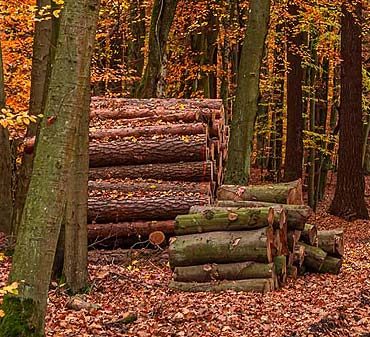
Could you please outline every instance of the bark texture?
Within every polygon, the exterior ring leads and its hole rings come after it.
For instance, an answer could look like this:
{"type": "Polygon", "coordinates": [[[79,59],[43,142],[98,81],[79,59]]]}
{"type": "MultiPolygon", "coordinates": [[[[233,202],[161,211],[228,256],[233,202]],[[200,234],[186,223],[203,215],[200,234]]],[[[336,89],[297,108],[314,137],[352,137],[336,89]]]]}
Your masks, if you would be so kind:
{"type": "Polygon", "coordinates": [[[340,230],[336,229],[337,230],[326,230],[318,231],[317,235],[318,241],[318,246],[330,255],[334,256],[341,257],[344,255],[344,241],[343,230],[339,229],[340,230]]]}
{"type": "Polygon", "coordinates": [[[317,272],[319,272],[322,266],[327,255],[327,253],[321,249],[320,248],[311,246],[301,242],[299,242],[299,245],[303,245],[305,252],[304,265],[311,270],[317,272]]]}

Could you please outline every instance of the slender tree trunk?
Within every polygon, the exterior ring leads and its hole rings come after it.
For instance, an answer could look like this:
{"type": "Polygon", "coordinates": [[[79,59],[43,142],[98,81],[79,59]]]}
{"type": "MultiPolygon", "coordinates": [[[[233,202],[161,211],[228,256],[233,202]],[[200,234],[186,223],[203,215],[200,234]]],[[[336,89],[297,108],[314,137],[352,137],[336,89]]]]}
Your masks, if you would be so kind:
{"type": "MultiPolygon", "coordinates": [[[[4,232],[7,234],[11,234],[11,222],[13,206],[12,197],[12,183],[11,160],[11,151],[8,132],[6,128],[4,128],[0,123],[0,231],[4,232]]],[[[4,75],[3,70],[3,65],[1,43],[0,46],[0,110],[5,107],[4,75]]]]}
{"type": "Polygon", "coordinates": [[[366,219],[369,217],[364,197],[365,186],[362,165],[363,130],[362,115],[362,45],[361,18],[362,14],[361,3],[354,0],[350,0],[348,4],[342,4],[341,56],[342,61],[341,72],[340,134],[339,141],[337,183],[335,194],[329,210],[331,214],[337,215],[349,219],[366,219]]]}
{"type": "Polygon", "coordinates": [[[303,76],[302,59],[299,50],[303,42],[303,36],[302,32],[294,32],[298,24],[299,6],[289,1],[288,9],[291,19],[288,36],[288,44],[287,59],[289,69],[287,79],[287,134],[285,158],[285,166],[284,177],[285,181],[295,180],[302,177],[303,151],[303,119],[302,82],[303,76]]]}
{"type": "Polygon", "coordinates": [[[250,14],[244,42],[238,74],[238,85],[231,124],[231,129],[228,158],[226,166],[225,182],[228,184],[244,184],[248,183],[250,171],[250,161],[255,121],[258,109],[259,85],[259,76],[268,28],[270,12],[270,0],[250,0],[250,14]]]}
{"type": "Polygon", "coordinates": [[[77,133],[77,128],[82,114],[81,103],[84,99],[86,84],[89,78],[89,64],[93,49],[90,37],[93,33],[90,18],[95,15],[98,10],[98,0],[65,0],[61,18],[61,23],[56,55],[51,77],[48,95],[45,106],[45,117],[41,126],[38,150],[35,156],[33,172],[31,179],[14,255],[10,278],[10,282],[19,281],[18,295],[5,296],[2,306],[5,314],[0,324],[0,336],[44,336],[44,320],[47,302],[47,297],[52,267],[67,196],[66,190],[77,133]]]}
{"type": "Polygon", "coordinates": [[[161,92],[163,85],[159,82],[163,80],[163,74],[165,70],[166,48],[169,33],[175,14],[178,0],[155,0],[153,6],[149,37],[149,50],[148,61],[139,87],[137,96],[141,98],[161,97],[163,93],[161,92]]]}

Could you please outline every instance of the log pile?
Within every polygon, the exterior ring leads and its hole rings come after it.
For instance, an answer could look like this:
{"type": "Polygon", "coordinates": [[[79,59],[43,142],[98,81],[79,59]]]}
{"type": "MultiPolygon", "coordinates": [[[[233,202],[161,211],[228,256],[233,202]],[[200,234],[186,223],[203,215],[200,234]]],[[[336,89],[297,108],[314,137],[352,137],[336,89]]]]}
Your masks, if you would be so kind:
{"type": "Polygon", "coordinates": [[[177,216],[174,227],[175,236],[171,239],[169,249],[170,265],[173,271],[173,280],[170,284],[171,288],[186,291],[221,291],[225,290],[267,292],[277,289],[284,285],[288,277],[294,278],[307,271],[314,272],[338,274],[342,263],[343,249],[343,230],[318,231],[316,226],[307,222],[312,210],[303,204],[301,180],[292,182],[280,184],[252,186],[222,186],[217,190],[218,201],[212,206],[192,206],[189,214],[177,216]]]}
{"type": "Polygon", "coordinates": [[[223,164],[226,157],[228,129],[224,122],[222,100],[154,99],[130,99],[114,98],[110,99],[97,97],[92,99],[90,118],[89,151],[90,160],[89,183],[89,207],[88,214],[90,243],[110,238],[114,240],[132,237],[148,237],[153,232],[174,233],[174,220],[177,215],[188,213],[191,206],[197,205],[202,206],[210,204],[214,198],[217,187],[223,182],[223,164]]]}

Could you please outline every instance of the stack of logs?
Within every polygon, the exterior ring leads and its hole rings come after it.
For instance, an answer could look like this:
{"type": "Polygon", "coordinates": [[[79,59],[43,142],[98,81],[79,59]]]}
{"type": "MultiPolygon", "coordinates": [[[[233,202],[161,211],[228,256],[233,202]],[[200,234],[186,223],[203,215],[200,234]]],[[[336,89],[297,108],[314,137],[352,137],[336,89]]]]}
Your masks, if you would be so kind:
{"type": "Polygon", "coordinates": [[[213,199],[216,190],[223,180],[223,164],[226,157],[227,128],[224,122],[222,100],[154,99],[110,99],[97,97],[93,98],[91,108],[89,153],[90,157],[89,190],[89,242],[125,242],[126,238],[148,237],[151,232],[158,231],[172,234],[174,227],[174,218],[180,214],[187,214],[192,205],[209,205],[213,199]]]}
{"type": "Polygon", "coordinates": [[[312,211],[308,206],[303,205],[301,180],[288,183],[252,186],[238,186],[224,185],[218,189],[218,201],[215,206],[195,206],[191,208],[190,214],[178,216],[175,223],[175,237],[171,239],[169,250],[170,263],[174,280],[170,282],[170,287],[185,291],[217,291],[228,290],[265,292],[277,289],[285,283],[288,276],[295,278],[306,271],[339,274],[343,253],[343,232],[339,230],[329,231],[317,231],[316,226],[306,223],[312,211]]]}

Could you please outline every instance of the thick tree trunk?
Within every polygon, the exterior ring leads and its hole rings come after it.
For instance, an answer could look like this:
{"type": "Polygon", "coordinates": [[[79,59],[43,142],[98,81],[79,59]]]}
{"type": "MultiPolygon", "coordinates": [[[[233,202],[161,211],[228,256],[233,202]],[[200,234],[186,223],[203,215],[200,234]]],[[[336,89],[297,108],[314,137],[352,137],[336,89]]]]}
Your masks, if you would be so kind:
{"type": "Polygon", "coordinates": [[[163,94],[160,81],[163,81],[166,58],[166,46],[169,33],[176,10],[178,0],[155,0],[153,5],[148,44],[149,51],[148,54],[148,59],[141,82],[139,87],[137,96],[141,98],[161,97],[163,94]]]}
{"type": "Polygon", "coordinates": [[[334,198],[330,207],[329,212],[334,215],[340,216],[350,220],[357,219],[368,219],[369,217],[364,197],[365,189],[364,175],[362,164],[363,131],[362,112],[362,33],[361,29],[362,3],[352,0],[342,5],[341,54],[342,63],[341,61],[340,127],[337,182],[334,198]]]}
{"type": "Polygon", "coordinates": [[[56,55],[51,77],[48,95],[45,106],[45,118],[41,124],[40,137],[34,161],[34,166],[29,189],[12,262],[12,267],[10,275],[10,282],[19,281],[18,294],[6,297],[2,305],[5,315],[0,322],[0,336],[9,336],[8,332],[16,325],[19,330],[15,333],[19,336],[44,336],[44,322],[50,278],[66,199],[66,187],[70,171],[73,146],[76,138],[76,128],[82,113],[80,108],[84,95],[86,82],[89,77],[88,64],[91,58],[92,48],[88,43],[91,32],[88,24],[90,15],[95,15],[98,10],[97,1],[87,1],[65,0],[61,18],[61,22],[56,55]]]}
{"type": "Polygon", "coordinates": [[[317,272],[319,272],[322,266],[327,255],[327,253],[320,248],[311,246],[301,242],[299,242],[299,245],[303,245],[305,252],[304,265],[311,270],[317,272]]]}
{"type": "Polygon", "coordinates": [[[225,177],[225,183],[230,184],[247,184],[249,180],[250,168],[250,156],[251,156],[254,125],[258,108],[259,86],[259,76],[268,28],[270,13],[270,0],[250,0],[250,12],[238,73],[238,83],[231,124],[230,142],[225,177]]]}
{"type": "Polygon", "coordinates": [[[224,231],[247,230],[265,227],[272,225],[274,221],[274,212],[272,208],[265,208],[263,209],[253,209],[242,211],[236,211],[214,212],[211,210],[206,210],[203,212],[177,216],[175,224],[175,234],[179,235],[199,233],[215,231],[224,231]]]}
{"type": "MultiPolygon", "coordinates": [[[[8,131],[0,125],[0,196],[1,200],[0,205],[0,231],[7,234],[11,234],[12,228],[12,215],[13,211],[12,192],[12,181],[11,152],[8,131]]],[[[0,45],[0,110],[5,107],[5,92],[2,54],[1,43],[0,45]]]]}
{"type": "Polygon", "coordinates": [[[214,172],[213,174],[214,164],[212,161],[203,161],[199,162],[184,162],[164,164],[157,164],[137,165],[110,167],[102,167],[89,169],[89,180],[95,180],[100,179],[104,180],[113,178],[114,179],[123,179],[127,178],[134,179],[140,178],[145,179],[151,179],[173,181],[183,181],[208,182],[214,180],[214,172]]]}
{"type": "Polygon", "coordinates": [[[342,259],[336,258],[331,256],[327,256],[324,261],[323,265],[321,267],[320,272],[322,273],[339,274],[342,266],[342,259]]]}
{"type": "Polygon", "coordinates": [[[302,231],[301,235],[301,239],[303,242],[312,246],[317,246],[318,242],[318,232],[316,226],[311,224],[305,224],[304,228],[302,231]]]}
{"type": "Polygon", "coordinates": [[[285,157],[284,181],[289,181],[302,178],[303,162],[303,109],[302,86],[303,75],[302,58],[300,54],[300,49],[303,43],[303,34],[298,26],[298,33],[296,27],[299,21],[299,6],[291,1],[288,6],[288,11],[292,18],[291,20],[288,38],[287,60],[289,69],[287,77],[287,135],[285,157]]]}
{"type": "Polygon", "coordinates": [[[318,242],[318,246],[330,255],[341,257],[344,255],[344,245],[343,230],[339,229],[340,230],[326,230],[318,231],[317,234],[318,242]]]}
{"type": "Polygon", "coordinates": [[[208,196],[200,195],[186,195],[166,196],[165,194],[162,196],[154,196],[148,195],[141,197],[128,197],[124,200],[90,197],[88,203],[88,220],[90,224],[92,222],[101,223],[127,221],[142,220],[168,220],[173,219],[180,214],[187,214],[192,205],[204,205],[209,204],[210,200],[208,196]]]}
{"type": "Polygon", "coordinates": [[[245,201],[258,201],[285,204],[303,205],[302,186],[301,179],[287,183],[283,183],[267,185],[242,186],[238,185],[223,185],[218,189],[217,196],[218,200],[245,201]]]}
{"type": "Polygon", "coordinates": [[[97,167],[115,165],[129,165],[159,163],[171,163],[185,161],[185,162],[194,161],[203,161],[208,159],[207,146],[207,141],[205,136],[190,136],[189,138],[173,137],[159,139],[155,140],[151,139],[143,139],[127,141],[107,142],[90,142],[89,149],[90,163],[90,167],[97,167]]]}
{"type": "Polygon", "coordinates": [[[203,283],[182,282],[170,281],[169,287],[172,289],[189,292],[220,292],[230,290],[234,291],[253,292],[266,293],[274,290],[275,280],[272,278],[268,279],[253,279],[230,281],[211,282],[203,283]]]}
{"type": "Polygon", "coordinates": [[[169,258],[171,267],[195,265],[209,263],[224,263],[248,261],[252,261],[264,263],[271,263],[273,258],[271,248],[273,241],[272,228],[264,228],[249,231],[215,232],[185,235],[171,239],[169,250],[169,258]]]}
{"type": "Polygon", "coordinates": [[[156,231],[160,231],[166,234],[174,234],[174,220],[168,220],[164,221],[146,221],[124,222],[116,223],[94,224],[88,224],[88,240],[90,244],[103,239],[115,238],[144,237],[148,237],[151,233],[156,231]]]}
{"type": "Polygon", "coordinates": [[[225,264],[210,264],[182,267],[176,267],[174,270],[174,281],[183,282],[208,282],[216,280],[238,280],[247,279],[270,278],[274,278],[274,267],[273,263],[267,264],[253,262],[244,262],[225,264]]]}

